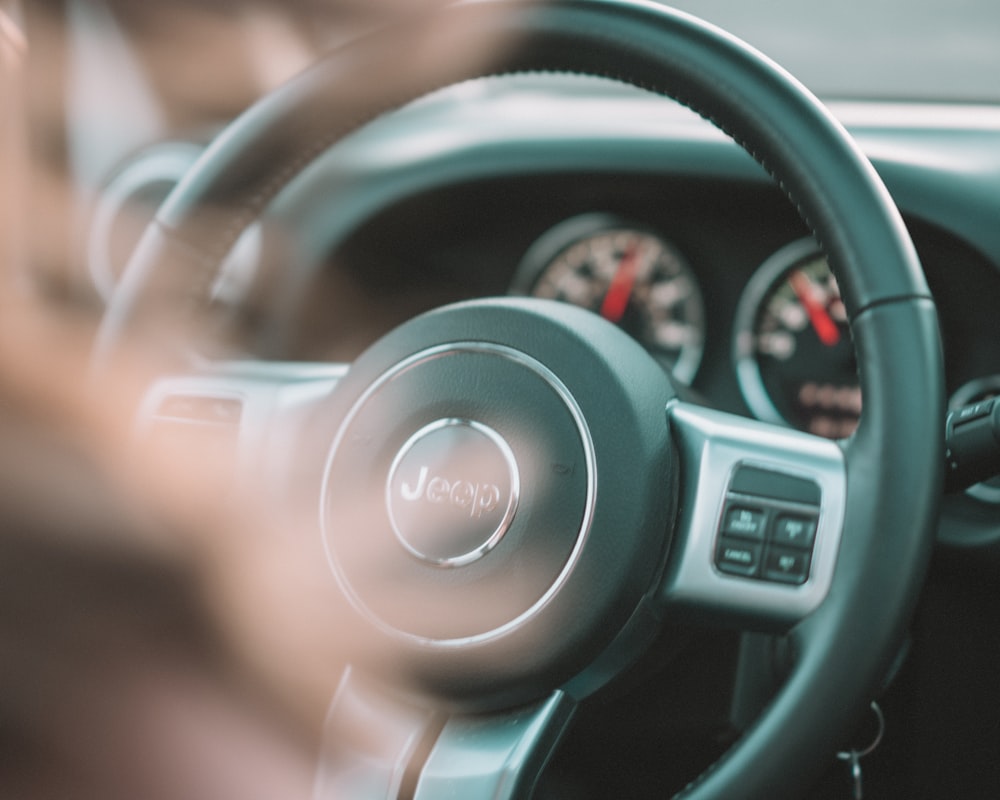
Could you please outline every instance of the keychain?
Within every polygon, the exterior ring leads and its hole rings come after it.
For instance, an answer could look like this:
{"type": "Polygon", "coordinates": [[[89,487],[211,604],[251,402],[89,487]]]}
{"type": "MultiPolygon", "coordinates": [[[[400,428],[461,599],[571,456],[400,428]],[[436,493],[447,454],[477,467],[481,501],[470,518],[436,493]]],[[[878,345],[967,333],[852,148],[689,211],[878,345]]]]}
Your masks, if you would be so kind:
{"type": "Polygon", "coordinates": [[[872,753],[881,743],[885,729],[885,721],[883,712],[877,703],[873,701],[870,707],[876,718],[878,727],[875,737],[868,747],[860,751],[855,749],[837,753],[837,759],[847,762],[852,788],[852,800],[863,800],[863,789],[861,759],[872,753]]]}

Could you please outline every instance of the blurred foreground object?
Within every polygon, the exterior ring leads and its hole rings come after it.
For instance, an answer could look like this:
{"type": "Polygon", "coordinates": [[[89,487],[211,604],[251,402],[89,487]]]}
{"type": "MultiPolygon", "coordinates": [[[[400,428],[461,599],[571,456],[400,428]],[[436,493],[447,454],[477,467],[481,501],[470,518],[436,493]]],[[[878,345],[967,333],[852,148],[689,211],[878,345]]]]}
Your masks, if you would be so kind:
{"type": "MultiPolygon", "coordinates": [[[[22,260],[21,243],[21,221],[18,214],[20,193],[23,183],[24,154],[22,92],[23,68],[27,45],[20,23],[20,9],[15,0],[0,0],[0,177],[0,268],[2,276],[12,275],[22,260]]],[[[5,279],[0,285],[0,292],[5,286],[5,279]]]]}

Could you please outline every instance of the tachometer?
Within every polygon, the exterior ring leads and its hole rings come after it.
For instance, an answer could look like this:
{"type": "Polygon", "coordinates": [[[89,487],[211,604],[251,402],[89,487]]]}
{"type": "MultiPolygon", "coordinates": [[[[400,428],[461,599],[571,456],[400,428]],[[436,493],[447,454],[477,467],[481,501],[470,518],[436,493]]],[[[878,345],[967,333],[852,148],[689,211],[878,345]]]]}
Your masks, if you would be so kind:
{"type": "Polygon", "coordinates": [[[542,237],[527,253],[514,279],[511,291],[567,302],[593,310],[625,330],[669,369],[678,380],[688,383],[693,379],[701,360],[704,337],[704,308],[700,289],[688,263],[675,246],[654,232],[611,215],[598,214],[574,218],[557,226],[542,237]]]}
{"type": "Polygon", "coordinates": [[[854,348],[841,295],[826,260],[812,239],[796,241],[778,251],[759,268],[740,299],[734,325],[734,358],[740,388],[751,411],[760,419],[782,423],[828,438],[848,437],[857,426],[862,402],[854,348]]]}

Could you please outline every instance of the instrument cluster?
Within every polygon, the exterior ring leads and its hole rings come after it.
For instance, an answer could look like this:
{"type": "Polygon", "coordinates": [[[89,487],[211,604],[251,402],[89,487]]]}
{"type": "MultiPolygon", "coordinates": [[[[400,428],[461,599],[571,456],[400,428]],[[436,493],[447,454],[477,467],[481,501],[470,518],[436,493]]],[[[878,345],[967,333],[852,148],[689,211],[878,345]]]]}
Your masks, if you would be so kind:
{"type": "MultiPolygon", "coordinates": [[[[833,439],[850,436],[859,421],[862,401],[854,349],[843,300],[824,256],[812,239],[804,238],[786,244],[761,263],[742,290],[731,325],[730,361],[746,406],[758,418],[833,439]]],[[[706,336],[718,310],[706,306],[707,293],[689,259],[673,241],[651,227],[610,213],[575,216],[551,228],[528,249],[514,276],[510,292],[573,303],[600,314],[636,339],[682,383],[693,384],[702,365],[706,336]]]]}

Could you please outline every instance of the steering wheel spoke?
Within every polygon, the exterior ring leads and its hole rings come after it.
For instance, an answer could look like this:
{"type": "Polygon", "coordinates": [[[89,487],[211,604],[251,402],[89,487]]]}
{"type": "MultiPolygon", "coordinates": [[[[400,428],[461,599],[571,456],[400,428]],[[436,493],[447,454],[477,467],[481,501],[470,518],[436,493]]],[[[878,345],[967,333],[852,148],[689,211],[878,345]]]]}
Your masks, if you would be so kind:
{"type": "Polygon", "coordinates": [[[349,797],[358,800],[392,800],[400,796],[411,796],[416,800],[431,800],[442,797],[486,797],[509,800],[530,796],[538,777],[569,724],[576,704],[561,690],[533,704],[499,713],[445,716],[396,696],[348,667],[336,693],[324,729],[324,741],[314,797],[319,800],[349,797]]]}
{"type": "Polygon", "coordinates": [[[376,685],[359,676],[353,669],[347,667],[334,697],[324,725],[322,752],[314,793],[315,800],[332,800],[349,797],[359,800],[383,800],[397,797],[405,783],[410,780],[411,763],[416,760],[422,744],[431,734],[434,724],[434,716],[432,712],[391,696],[376,685]]]}
{"type": "Polygon", "coordinates": [[[816,609],[829,592],[844,525],[846,497],[846,468],[843,450],[835,443],[818,437],[677,401],[668,405],[667,414],[681,461],[680,512],[671,563],[664,586],[664,600],[755,630],[790,626],[816,609]]]}
{"type": "Polygon", "coordinates": [[[435,800],[449,795],[463,797],[485,797],[508,800],[531,796],[531,790],[570,722],[575,704],[564,692],[556,691],[544,700],[529,706],[493,715],[452,717],[445,725],[432,750],[419,779],[414,800],[435,800]]]}
{"type": "Polygon", "coordinates": [[[252,478],[267,480],[285,475],[292,457],[292,445],[312,408],[332,391],[346,371],[346,364],[245,361],[200,361],[188,372],[163,375],[150,385],[137,413],[136,433],[139,440],[167,449],[185,459],[200,458],[233,468],[233,478],[242,480],[252,478]]]}

